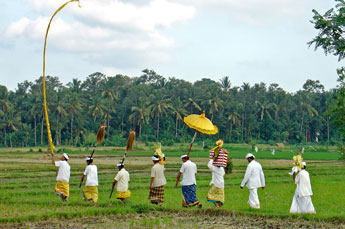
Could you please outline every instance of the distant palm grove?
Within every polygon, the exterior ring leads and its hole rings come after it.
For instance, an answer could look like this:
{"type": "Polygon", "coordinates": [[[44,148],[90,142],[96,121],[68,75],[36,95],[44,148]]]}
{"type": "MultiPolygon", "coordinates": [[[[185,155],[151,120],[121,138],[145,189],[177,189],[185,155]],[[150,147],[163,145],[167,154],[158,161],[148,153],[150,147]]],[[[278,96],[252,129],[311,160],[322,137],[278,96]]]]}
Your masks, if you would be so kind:
{"type": "MultiPolygon", "coordinates": [[[[140,77],[131,78],[124,75],[118,75],[109,77],[99,72],[91,74],[84,82],[74,79],[66,85],[61,84],[58,77],[47,76],[47,97],[49,117],[54,144],[61,145],[86,146],[95,142],[95,135],[100,124],[106,124],[105,146],[123,146],[129,131],[134,129],[137,133],[137,139],[144,142],[159,141],[164,145],[170,145],[175,142],[190,142],[193,131],[183,123],[183,117],[190,114],[200,114],[204,109],[207,117],[219,128],[219,133],[215,136],[199,135],[198,140],[213,140],[217,138],[223,138],[226,143],[246,142],[265,143],[285,142],[293,144],[311,142],[317,142],[321,144],[333,144],[340,138],[327,112],[334,102],[335,89],[326,91],[319,81],[307,80],[300,90],[295,93],[286,92],[276,84],[267,85],[263,83],[259,83],[252,85],[245,83],[239,87],[232,87],[228,75],[218,82],[205,78],[193,83],[180,79],[172,78],[167,79],[153,71],[145,69],[140,77]]],[[[7,147],[22,146],[40,146],[48,144],[43,110],[42,83],[42,77],[34,82],[25,81],[19,84],[15,91],[8,91],[5,86],[0,86],[0,146],[7,147]]]]}

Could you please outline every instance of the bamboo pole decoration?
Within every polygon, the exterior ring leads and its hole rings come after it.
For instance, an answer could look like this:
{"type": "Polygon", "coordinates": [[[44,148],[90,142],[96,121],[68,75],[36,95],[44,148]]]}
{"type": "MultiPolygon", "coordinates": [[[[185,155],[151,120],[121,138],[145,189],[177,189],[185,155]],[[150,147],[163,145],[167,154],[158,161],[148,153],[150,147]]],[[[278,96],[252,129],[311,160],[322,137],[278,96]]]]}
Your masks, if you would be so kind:
{"type": "Polygon", "coordinates": [[[46,121],[46,125],[49,143],[52,155],[53,154],[54,154],[55,147],[54,146],[52,139],[50,128],[49,118],[48,115],[46,97],[45,78],[45,64],[46,46],[48,34],[50,27],[52,21],[56,14],[60,11],[68,4],[71,2],[78,2],[78,6],[81,7],[80,5],[80,1],[78,0],[70,0],[62,5],[55,11],[50,20],[46,31],[44,44],[43,59],[43,94],[44,112],[46,121]]]}

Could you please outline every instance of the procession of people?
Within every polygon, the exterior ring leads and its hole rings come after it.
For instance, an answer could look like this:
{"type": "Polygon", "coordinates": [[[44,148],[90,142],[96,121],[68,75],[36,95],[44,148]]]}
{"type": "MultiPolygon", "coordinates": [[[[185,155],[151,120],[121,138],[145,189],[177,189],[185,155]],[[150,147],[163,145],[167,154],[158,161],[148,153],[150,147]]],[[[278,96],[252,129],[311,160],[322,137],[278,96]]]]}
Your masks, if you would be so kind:
{"type": "MultiPolygon", "coordinates": [[[[291,214],[316,213],[311,197],[313,194],[309,174],[306,170],[306,162],[302,161],[302,153],[299,153],[293,158],[294,164],[291,174],[296,185],[296,188],[290,210],[291,214]]],[[[222,160],[227,157],[228,152],[223,147],[223,140],[217,140],[217,146],[210,151],[210,157],[207,166],[211,173],[212,177],[209,190],[206,197],[206,201],[213,204],[217,208],[222,207],[225,203],[225,187],[224,178],[225,174],[224,167],[222,160]]],[[[196,206],[201,209],[202,205],[197,196],[197,184],[196,180],[197,166],[186,153],[181,156],[182,165],[176,178],[175,189],[181,183],[182,207],[191,207],[196,206]],[[182,175],[182,181],[180,181],[182,175]]],[[[243,189],[245,185],[249,191],[248,204],[250,208],[257,209],[261,208],[257,188],[265,189],[265,176],[261,164],[255,160],[255,156],[251,153],[247,153],[245,157],[248,163],[240,188],[243,189]]],[[[161,146],[158,147],[151,158],[153,165],[151,169],[149,192],[148,198],[151,204],[163,206],[165,196],[164,187],[167,183],[164,172],[165,170],[165,156],[161,150],[161,146]]],[[[82,186],[85,176],[86,178],[85,186],[82,190],[82,196],[84,200],[95,204],[98,200],[98,171],[97,166],[93,164],[93,158],[88,156],[85,160],[87,165],[80,179],[80,187],[82,186]]],[[[69,186],[70,172],[71,168],[68,162],[70,156],[64,152],[59,161],[55,161],[54,154],[52,160],[53,165],[59,168],[56,175],[56,179],[55,194],[61,197],[62,201],[67,201],[69,196],[69,186]]],[[[122,160],[117,165],[118,171],[113,181],[111,196],[116,185],[116,198],[122,201],[124,201],[131,197],[131,193],[129,189],[130,176],[122,160]]]]}

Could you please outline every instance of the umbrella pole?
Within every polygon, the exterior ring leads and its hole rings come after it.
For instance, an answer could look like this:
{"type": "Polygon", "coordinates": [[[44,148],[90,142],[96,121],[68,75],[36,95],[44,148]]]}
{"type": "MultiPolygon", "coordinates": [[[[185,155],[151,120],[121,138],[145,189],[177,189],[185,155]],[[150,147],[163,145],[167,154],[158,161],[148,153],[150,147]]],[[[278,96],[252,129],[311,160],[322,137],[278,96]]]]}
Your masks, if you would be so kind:
{"type": "Polygon", "coordinates": [[[190,147],[188,151],[187,155],[188,157],[191,150],[193,144],[197,135],[197,131],[196,130],[192,140],[190,147]]]}

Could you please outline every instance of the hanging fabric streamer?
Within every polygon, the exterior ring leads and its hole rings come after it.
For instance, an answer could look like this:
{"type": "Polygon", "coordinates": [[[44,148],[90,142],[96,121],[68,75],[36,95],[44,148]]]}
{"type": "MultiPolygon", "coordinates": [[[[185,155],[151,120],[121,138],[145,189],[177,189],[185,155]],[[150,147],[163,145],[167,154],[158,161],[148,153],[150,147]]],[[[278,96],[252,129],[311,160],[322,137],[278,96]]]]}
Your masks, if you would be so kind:
{"type": "Polygon", "coordinates": [[[81,7],[80,5],[80,1],[78,0],[70,0],[58,8],[52,16],[50,20],[46,31],[44,44],[43,61],[43,95],[44,111],[46,123],[47,132],[48,136],[49,143],[52,155],[54,152],[55,148],[53,143],[50,129],[50,125],[48,115],[46,97],[45,78],[45,62],[46,46],[48,34],[50,27],[52,21],[56,14],[60,11],[68,4],[71,2],[78,2],[78,6],[81,7]]]}

